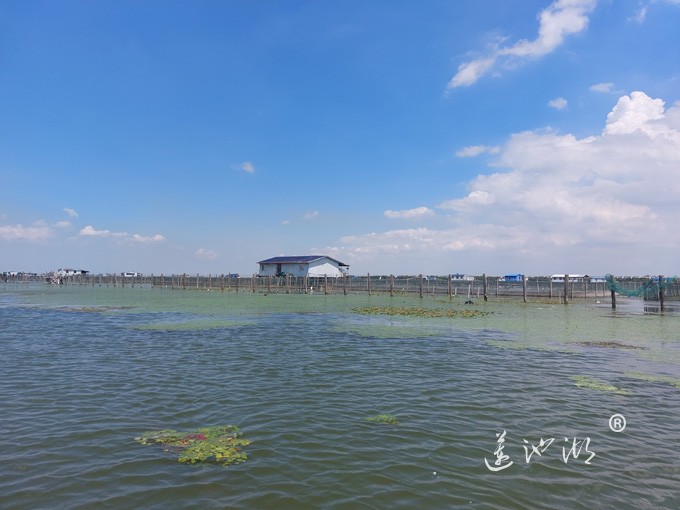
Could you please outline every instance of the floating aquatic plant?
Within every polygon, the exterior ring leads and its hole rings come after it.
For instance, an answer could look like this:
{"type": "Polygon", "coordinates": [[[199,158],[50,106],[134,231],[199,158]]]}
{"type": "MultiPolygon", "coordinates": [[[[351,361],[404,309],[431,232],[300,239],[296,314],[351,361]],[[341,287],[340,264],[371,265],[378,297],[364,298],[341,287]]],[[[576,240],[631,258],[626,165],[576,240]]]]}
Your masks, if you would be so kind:
{"type": "Polygon", "coordinates": [[[381,414],[372,416],[366,418],[366,421],[372,423],[384,424],[395,425],[399,423],[397,417],[393,415],[389,414],[381,414]]]}
{"type": "Polygon", "coordinates": [[[234,321],[212,320],[210,321],[193,321],[170,323],[159,323],[141,324],[132,326],[132,329],[147,331],[196,331],[246,326],[252,324],[244,321],[234,321]]]}
{"type": "Polygon", "coordinates": [[[601,391],[611,392],[623,395],[631,394],[628,390],[624,389],[611,385],[610,385],[605,382],[598,379],[585,376],[570,376],[575,382],[576,386],[601,391]]]}
{"type": "Polygon", "coordinates": [[[576,342],[576,346],[577,345],[588,347],[615,348],[613,349],[625,349],[632,350],[636,349],[643,350],[647,347],[638,346],[614,341],[584,341],[582,342],[576,342]]]}
{"type": "Polygon", "coordinates": [[[247,457],[242,448],[250,444],[250,440],[240,438],[241,434],[238,427],[229,425],[201,428],[194,432],[179,432],[175,430],[166,429],[158,431],[146,432],[134,439],[141,445],[158,444],[163,446],[164,451],[178,453],[178,461],[184,463],[213,462],[226,466],[245,462],[247,457]]]}
{"type": "Polygon", "coordinates": [[[372,306],[374,307],[353,308],[352,311],[359,314],[366,315],[408,316],[430,318],[467,318],[487,315],[489,312],[471,309],[458,310],[452,309],[431,308],[409,307],[384,307],[372,306]]]}
{"type": "Polygon", "coordinates": [[[363,337],[387,339],[402,338],[421,338],[437,336],[442,333],[434,329],[427,329],[413,325],[405,324],[394,325],[392,324],[349,324],[343,323],[332,326],[332,331],[340,333],[348,333],[354,335],[363,337]]]}
{"type": "Polygon", "coordinates": [[[631,372],[624,375],[648,382],[655,382],[673,385],[678,389],[680,389],[680,378],[676,378],[671,376],[661,375],[654,375],[636,372],[631,372]]]}

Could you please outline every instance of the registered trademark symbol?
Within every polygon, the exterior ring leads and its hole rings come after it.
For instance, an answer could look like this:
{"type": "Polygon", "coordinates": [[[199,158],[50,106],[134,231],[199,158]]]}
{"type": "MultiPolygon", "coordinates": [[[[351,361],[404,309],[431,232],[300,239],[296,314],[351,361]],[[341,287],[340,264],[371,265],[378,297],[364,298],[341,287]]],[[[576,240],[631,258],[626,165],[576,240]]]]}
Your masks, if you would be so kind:
{"type": "Polygon", "coordinates": [[[623,431],[626,426],[626,421],[625,417],[621,414],[615,414],[610,417],[609,422],[609,426],[611,430],[618,433],[623,431]]]}

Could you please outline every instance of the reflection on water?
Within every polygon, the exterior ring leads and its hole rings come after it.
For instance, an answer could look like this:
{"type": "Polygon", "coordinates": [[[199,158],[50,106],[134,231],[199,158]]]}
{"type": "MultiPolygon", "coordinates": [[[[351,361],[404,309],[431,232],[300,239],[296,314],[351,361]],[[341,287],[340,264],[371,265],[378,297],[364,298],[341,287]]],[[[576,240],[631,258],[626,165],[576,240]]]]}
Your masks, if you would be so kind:
{"type": "Polygon", "coordinates": [[[364,316],[351,312],[354,307],[412,306],[465,307],[462,301],[443,302],[381,296],[283,296],[151,289],[50,288],[41,286],[23,290],[0,288],[0,373],[2,444],[0,507],[14,509],[55,508],[453,508],[504,509],[627,508],[679,509],[680,469],[672,449],[672,438],[678,437],[680,362],[677,313],[645,314],[639,302],[623,300],[615,312],[597,302],[568,304],[496,302],[474,304],[488,314],[470,319],[364,316]],[[250,442],[245,463],[234,466],[180,464],[175,452],[141,446],[133,440],[145,432],[169,429],[190,431],[223,424],[237,425],[250,442]],[[626,417],[625,431],[615,433],[608,424],[615,413],[626,417]],[[501,434],[504,469],[493,472],[501,434]]]}

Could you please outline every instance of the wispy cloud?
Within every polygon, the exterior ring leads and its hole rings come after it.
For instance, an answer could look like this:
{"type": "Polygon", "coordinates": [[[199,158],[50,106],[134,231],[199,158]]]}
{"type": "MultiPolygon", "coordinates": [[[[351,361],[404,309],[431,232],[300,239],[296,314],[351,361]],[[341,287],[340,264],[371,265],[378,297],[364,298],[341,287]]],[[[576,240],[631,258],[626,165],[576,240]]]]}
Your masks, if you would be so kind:
{"type": "Polygon", "coordinates": [[[197,258],[201,259],[212,260],[217,259],[219,255],[216,251],[202,248],[199,248],[194,254],[197,258]]]}
{"type": "Polygon", "coordinates": [[[589,88],[590,91],[604,93],[613,93],[614,89],[614,84],[611,82],[604,82],[602,83],[598,83],[591,86],[589,88]]]}
{"type": "Polygon", "coordinates": [[[503,66],[515,66],[520,62],[541,57],[552,52],[562,44],[567,36],[579,33],[586,29],[588,24],[588,15],[594,8],[597,0],[557,0],[539,14],[539,23],[538,36],[533,40],[522,40],[511,46],[494,48],[489,55],[463,63],[459,67],[457,72],[446,86],[448,90],[471,85],[475,83],[484,75],[503,66]]]}
{"type": "Polygon", "coordinates": [[[113,232],[107,229],[96,230],[92,225],[88,225],[79,230],[79,236],[84,237],[107,238],[117,238],[117,239],[130,241],[138,243],[144,243],[161,242],[166,240],[164,236],[158,234],[151,236],[146,236],[138,234],[129,234],[125,232],[113,232]]]}
{"type": "Polygon", "coordinates": [[[459,150],[454,154],[458,157],[475,157],[485,153],[494,154],[498,153],[500,151],[500,147],[496,146],[477,145],[473,146],[469,146],[459,150]]]}
{"type": "Polygon", "coordinates": [[[63,220],[61,221],[56,222],[54,226],[58,228],[67,228],[71,227],[71,223],[72,222],[63,220]]]}
{"type": "Polygon", "coordinates": [[[306,213],[303,215],[303,219],[307,220],[315,218],[319,216],[320,214],[319,212],[315,210],[316,211],[311,211],[306,213]]]}
{"type": "Polygon", "coordinates": [[[64,208],[63,211],[64,212],[70,217],[72,218],[76,218],[79,216],[77,212],[74,209],[70,208],[64,208]]]}
{"type": "Polygon", "coordinates": [[[31,226],[24,226],[20,224],[16,225],[8,225],[0,227],[0,238],[11,241],[21,240],[24,241],[37,242],[44,241],[53,236],[53,230],[40,222],[31,226]]]}
{"type": "Polygon", "coordinates": [[[432,216],[435,214],[433,210],[427,207],[422,206],[416,208],[405,210],[387,210],[384,212],[384,216],[391,219],[406,219],[410,220],[415,219],[420,219],[432,216]]]}
{"type": "Polygon", "coordinates": [[[133,234],[130,240],[141,243],[158,242],[162,242],[167,239],[162,235],[158,234],[151,236],[145,236],[137,234],[133,234]]]}
{"type": "Polygon", "coordinates": [[[126,233],[115,233],[105,229],[101,230],[96,230],[92,225],[88,225],[79,230],[79,235],[85,237],[108,237],[112,236],[117,237],[123,237],[127,235],[126,233]]]}
{"type": "Polygon", "coordinates": [[[629,21],[633,21],[639,23],[643,23],[646,19],[648,7],[645,5],[641,7],[640,7],[632,16],[628,18],[629,21]]]}
{"type": "Polygon", "coordinates": [[[252,162],[248,161],[246,161],[236,165],[232,166],[233,169],[243,171],[247,173],[251,173],[251,174],[255,172],[255,168],[252,162]]]}
{"type": "Polygon", "coordinates": [[[566,109],[568,105],[568,101],[564,98],[562,97],[558,97],[554,99],[553,99],[548,102],[548,106],[557,110],[562,110],[566,109]]]}

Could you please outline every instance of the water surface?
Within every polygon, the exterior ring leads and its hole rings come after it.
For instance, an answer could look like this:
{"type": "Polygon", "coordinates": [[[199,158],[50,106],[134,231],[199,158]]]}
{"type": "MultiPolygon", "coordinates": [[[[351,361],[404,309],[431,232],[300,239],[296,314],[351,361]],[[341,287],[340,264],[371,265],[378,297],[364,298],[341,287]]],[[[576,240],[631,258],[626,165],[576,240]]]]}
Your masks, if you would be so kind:
{"type": "Polygon", "coordinates": [[[472,306],[489,314],[475,318],[431,319],[359,315],[352,310],[366,306],[471,307],[460,301],[379,296],[274,295],[134,288],[8,286],[0,287],[0,442],[0,507],[11,509],[60,508],[476,508],[481,509],[680,508],[680,466],[675,445],[680,402],[680,317],[673,313],[645,315],[638,302],[620,304],[617,313],[594,301],[566,305],[491,301],[472,306]],[[191,430],[210,425],[237,425],[250,441],[247,462],[227,468],[211,464],[182,465],[170,451],[133,441],[142,432],[163,429],[191,430]],[[495,467],[498,434],[504,432],[505,470],[490,471],[484,461],[495,467]],[[627,424],[623,433],[612,432],[608,421],[613,414],[623,414],[627,424]],[[543,440],[552,444],[526,461],[525,448],[543,440]],[[366,421],[377,414],[393,414],[400,423],[389,425],[366,421]],[[577,458],[569,454],[575,439],[583,448],[577,458]]]}

